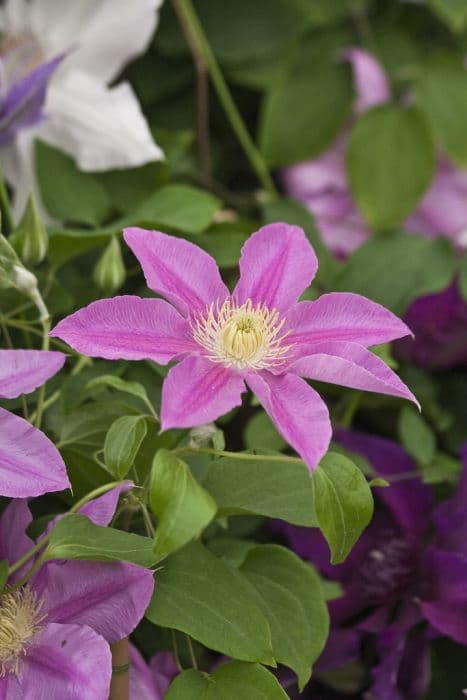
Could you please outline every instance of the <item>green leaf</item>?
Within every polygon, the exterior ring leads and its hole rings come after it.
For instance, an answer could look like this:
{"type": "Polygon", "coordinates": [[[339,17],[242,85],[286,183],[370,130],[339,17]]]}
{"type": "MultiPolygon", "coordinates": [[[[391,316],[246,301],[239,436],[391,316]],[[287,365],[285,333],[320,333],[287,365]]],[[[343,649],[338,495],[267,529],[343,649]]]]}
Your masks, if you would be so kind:
{"type": "Polygon", "coordinates": [[[212,554],[200,543],[194,541],[168,557],[157,576],[157,590],[146,612],[146,617],[155,624],[179,630],[188,634],[209,648],[237,659],[274,665],[269,626],[266,619],[254,600],[249,588],[235,571],[212,554]]]}
{"type": "Polygon", "coordinates": [[[114,375],[105,374],[97,377],[87,383],[86,388],[91,389],[100,386],[110,387],[118,391],[130,394],[139,398],[147,405],[149,402],[148,396],[146,390],[142,384],[138,382],[128,381],[114,375]]]}
{"type": "Polygon", "coordinates": [[[152,543],[150,538],[108,527],[102,527],[94,524],[87,517],[77,514],[70,514],[62,518],[53,528],[46,551],[46,559],[84,560],[105,561],[109,562],[126,561],[146,567],[151,567],[155,562],[152,543]]]}
{"type": "Polygon", "coordinates": [[[212,494],[222,515],[237,514],[256,514],[281,519],[296,525],[313,526],[317,524],[313,506],[313,489],[309,471],[303,463],[288,461],[284,456],[284,461],[278,461],[278,455],[269,460],[267,455],[258,455],[257,458],[251,454],[242,459],[222,458],[211,462],[202,485],[212,494]]]}
{"type": "Polygon", "coordinates": [[[68,229],[60,228],[49,231],[49,245],[48,258],[53,265],[59,267],[67,262],[96,248],[104,246],[108,243],[113,232],[101,229],[95,230],[90,230],[68,229]]]}
{"type": "Polygon", "coordinates": [[[416,96],[417,102],[424,111],[435,134],[454,163],[464,168],[467,164],[467,136],[465,125],[467,118],[467,72],[464,68],[462,58],[442,54],[435,56],[425,64],[416,84],[416,96]]]}
{"type": "Polygon", "coordinates": [[[402,108],[391,105],[382,105],[374,108],[364,113],[353,126],[349,139],[347,154],[347,166],[350,185],[354,196],[359,207],[372,227],[378,230],[382,230],[397,226],[409,215],[427,188],[433,176],[435,164],[435,151],[431,133],[421,112],[416,107],[402,108]]]}
{"type": "Polygon", "coordinates": [[[283,71],[280,77],[266,96],[262,109],[259,128],[259,138],[260,148],[268,164],[273,167],[278,167],[316,156],[334,141],[350,111],[353,98],[353,91],[347,65],[332,58],[319,58],[311,61],[294,60],[288,70],[283,71]]]}
{"type": "Polygon", "coordinates": [[[212,675],[190,669],[184,672],[175,678],[165,696],[165,700],[237,700],[242,697],[246,700],[287,700],[287,695],[273,674],[259,664],[254,664],[236,661],[221,665],[212,675]]]}
{"type": "Polygon", "coordinates": [[[405,405],[399,413],[398,428],[399,439],[409,454],[413,457],[423,466],[428,466],[432,461],[434,457],[436,446],[436,439],[430,427],[417,410],[405,405]]]}
{"type": "Polygon", "coordinates": [[[114,421],[110,427],[106,435],[104,445],[104,462],[107,469],[115,478],[120,480],[125,477],[133,464],[142,442],[147,434],[147,427],[145,419],[140,416],[121,416],[114,421]]]}
{"type": "Polygon", "coordinates": [[[154,540],[154,551],[158,562],[172,552],[186,544],[191,539],[198,536],[214,517],[217,511],[217,505],[209,493],[194,478],[187,464],[166,449],[159,449],[154,459],[151,473],[150,492],[150,501],[151,509],[158,519],[158,523],[154,540]]]}
{"type": "Polygon", "coordinates": [[[264,411],[260,411],[252,416],[245,429],[244,435],[246,447],[250,450],[280,450],[284,448],[286,444],[282,437],[279,435],[268,415],[264,411]]]}
{"type": "Polygon", "coordinates": [[[111,204],[106,192],[93,175],[80,171],[69,156],[58,150],[40,141],[36,141],[36,169],[42,201],[51,216],[62,221],[80,222],[93,226],[98,225],[108,217],[111,212],[111,204]]]}
{"type": "Polygon", "coordinates": [[[336,564],[343,562],[370,521],[373,514],[373,499],[370,488],[361,470],[342,454],[329,452],[321,461],[314,473],[311,480],[313,485],[315,507],[319,526],[331,550],[331,563],[336,564]]]}
{"type": "Polygon", "coordinates": [[[211,223],[216,213],[221,207],[221,201],[211,194],[187,185],[174,184],[165,186],[144,201],[130,216],[126,217],[125,221],[136,222],[150,226],[167,227],[190,234],[198,234],[205,230],[211,223]]]}
{"type": "Polygon", "coordinates": [[[455,33],[458,34],[462,33],[467,27],[467,4],[465,0],[428,0],[428,4],[436,15],[455,33]]]}
{"type": "Polygon", "coordinates": [[[430,240],[413,234],[409,236],[402,231],[375,237],[362,246],[350,257],[333,285],[334,291],[355,292],[368,297],[388,307],[397,314],[402,315],[411,301],[419,296],[442,290],[451,282],[455,268],[455,257],[450,243],[441,237],[435,240],[430,240]]]}
{"type": "Polygon", "coordinates": [[[447,454],[440,452],[436,452],[431,463],[427,466],[423,466],[422,478],[424,482],[430,484],[449,483],[455,486],[457,483],[462,467],[460,460],[454,458],[447,454]]]}
{"type": "Polygon", "coordinates": [[[7,560],[3,560],[1,561],[0,562],[0,594],[3,589],[4,589],[8,579],[9,568],[9,564],[7,560]]]}
{"type": "Polygon", "coordinates": [[[257,547],[249,551],[240,570],[257,592],[259,605],[270,624],[274,657],[277,661],[286,665],[297,673],[301,691],[310,678],[312,666],[323,650],[327,638],[329,626],[329,617],[319,577],[311,566],[305,563],[291,551],[281,546],[271,544],[257,547]]]}

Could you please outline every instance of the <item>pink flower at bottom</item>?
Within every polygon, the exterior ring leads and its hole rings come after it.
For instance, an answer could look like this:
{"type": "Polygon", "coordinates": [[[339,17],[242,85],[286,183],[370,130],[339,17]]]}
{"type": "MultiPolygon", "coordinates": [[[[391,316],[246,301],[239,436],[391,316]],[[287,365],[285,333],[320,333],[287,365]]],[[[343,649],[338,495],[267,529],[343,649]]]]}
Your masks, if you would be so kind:
{"type": "Polygon", "coordinates": [[[386,364],[366,348],[410,334],[408,327],[387,309],[359,295],[343,293],[327,294],[315,301],[298,302],[299,297],[312,281],[318,266],[314,251],[301,228],[281,223],[264,226],[246,241],[240,258],[240,280],[231,294],[222,280],[214,259],[192,243],[160,232],[131,228],[124,230],[125,240],[141,263],[149,287],[167,300],[126,296],[94,302],[61,321],[52,332],[83,354],[111,359],[152,360],[161,364],[180,360],[169,372],[162,390],[161,424],[163,429],[191,427],[213,421],[241,403],[241,394],[249,387],[256,395],[282,435],[313,470],[327,450],[332,435],[327,407],[318,394],[302,377],[405,398],[416,402],[414,396],[386,364]]]}

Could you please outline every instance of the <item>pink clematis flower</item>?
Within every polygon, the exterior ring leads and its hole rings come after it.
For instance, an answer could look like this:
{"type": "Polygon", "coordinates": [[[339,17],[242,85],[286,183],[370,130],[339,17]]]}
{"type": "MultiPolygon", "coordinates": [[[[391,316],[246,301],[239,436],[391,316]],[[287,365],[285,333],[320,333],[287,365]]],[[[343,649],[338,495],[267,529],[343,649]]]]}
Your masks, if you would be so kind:
{"type": "MultiPolygon", "coordinates": [[[[0,495],[15,498],[38,496],[48,492],[59,491],[70,487],[64,463],[57,449],[44,433],[33,427],[28,421],[0,407],[0,495]]],[[[33,350],[0,350],[0,398],[11,399],[33,391],[61,369],[65,361],[65,356],[62,352],[33,350]]]]}
{"type": "Polygon", "coordinates": [[[164,365],[173,360],[181,361],[169,371],[162,390],[161,424],[163,429],[191,427],[212,421],[241,403],[241,396],[247,385],[256,395],[284,438],[301,456],[312,471],[327,450],[331,436],[331,427],[327,407],[318,394],[302,377],[403,397],[416,402],[411,392],[387,366],[366,348],[410,334],[408,327],[384,307],[356,294],[337,293],[324,295],[316,301],[296,302],[315,276],[318,264],[313,248],[300,228],[277,222],[264,227],[250,237],[243,247],[240,262],[240,279],[232,294],[222,280],[216,263],[208,254],[189,242],[160,232],[131,228],[124,230],[125,240],[141,263],[149,287],[168,300],[123,296],[95,302],[62,320],[51,333],[84,354],[112,359],[149,359],[164,365]]]}
{"type": "MultiPolygon", "coordinates": [[[[53,561],[45,563],[23,586],[19,582],[28,568],[25,564],[10,576],[7,586],[0,596],[0,700],[44,699],[58,700],[108,700],[111,676],[111,656],[109,646],[129,635],[140,621],[150,600],[154,588],[153,573],[143,567],[123,562],[107,563],[87,561],[53,561]]],[[[26,500],[12,500],[0,517],[0,559],[13,564],[35,544],[25,533],[32,520],[26,500]]],[[[107,526],[114,514],[119,495],[133,484],[127,481],[79,510],[97,525],[107,526]]]]}

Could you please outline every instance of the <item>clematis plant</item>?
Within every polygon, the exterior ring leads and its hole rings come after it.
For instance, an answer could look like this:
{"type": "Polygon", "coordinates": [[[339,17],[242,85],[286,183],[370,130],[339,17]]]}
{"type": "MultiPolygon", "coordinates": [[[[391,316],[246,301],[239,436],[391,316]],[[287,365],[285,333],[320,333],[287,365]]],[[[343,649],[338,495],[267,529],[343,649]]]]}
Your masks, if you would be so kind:
{"type": "Polygon", "coordinates": [[[120,0],[87,0],[69,4],[66,12],[60,11],[60,5],[46,0],[8,0],[0,10],[0,66],[10,88],[4,100],[0,120],[0,130],[9,135],[8,142],[0,137],[0,158],[5,176],[15,191],[14,211],[18,215],[23,211],[29,191],[34,188],[34,139],[38,137],[72,156],[82,170],[98,171],[124,167],[132,167],[163,158],[162,151],[154,142],[133,90],[127,82],[108,88],[125,64],[145,49],[157,24],[157,12],[162,0],[135,0],[130,3],[120,0]],[[14,131],[11,124],[8,131],[1,118],[9,119],[25,103],[28,109],[21,119],[17,116],[14,131]],[[58,57],[64,57],[58,70],[52,76],[58,57]],[[10,106],[13,98],[15,109],[10,106]]]}
{"type": "Polygon", "coordinates": [[[331,435],[331,427],[327,407],[316,391],[304,381],[303,377],[396,396],[417,402],[413,395],[392,370],[367,348],[410,334],[408,327],[388,310],[362,296],[342,293],[324,295],[316,301],[297,302],[301,294],[311,282],[317,270],[317,260],[313,249],[301,228],[277,222],[262,228],[249,238],[242,249],[239,281],[231,294],[221,278],[215,261],[206,253],[191,243],[160,232],[131,228],[125,230],[124,237],[141,264],[149,287],[167,300],[123,296],[95,302],[62,320],[52,332],[83,354],[111,359],[149,359],[164,365],[173,359],[181,361],[168,372],[162,391],[161,424],[163,429],[191,427],[210,422],[241,403],[241,396],[247,385],[257,396],[281,434],[313,470],[327,450],[331,435]]]}
{"type": "MultiPolygon", "coordinates": [[[[70,487],[65,465],[60,454],[55,446],[44,433],[33,426],[26,420],[0,407],[0,495],[19,498],[41,495],[48,492],[59,491],[70,487]]],[[[66,359],[64,353],[53,351],[27,350],[0,350],[0,398],[12,399],[35,390],[61,369],[66,359]]]]}
{"type": "MultiPolygon", "coordinates": [[[[25,500],[13,500],[0,517],[0,559],[9,562],[12,573],[0,598],[0,697],[10,700],[38,697],[68,698],[72,700],[108,700],[112,668],[109,645],[129,635],[142,617],[153,591],[153,573],[145,568],[124,562],[104,563],[77,561],[52,561],[28,572],[22,561],[34,544],[24,532],[33,520],[25,500]]],[[[79,510],[97,525],[108,525],[114,514],[119,494],[132,486],[131,482],[125,482],[79,510]]]]}

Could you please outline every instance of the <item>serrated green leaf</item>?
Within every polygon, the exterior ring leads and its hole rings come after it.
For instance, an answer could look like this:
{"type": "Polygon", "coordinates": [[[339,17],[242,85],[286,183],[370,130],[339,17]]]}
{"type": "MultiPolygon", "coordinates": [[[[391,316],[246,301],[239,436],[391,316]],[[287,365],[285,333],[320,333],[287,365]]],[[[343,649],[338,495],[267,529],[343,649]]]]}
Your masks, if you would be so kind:
{"type": "Polygon", "coordinates": [[[106,435],[104,445],[104,462],[107,469],[115,478],[120,480],[125,477],[133,464],[141,444],[145,437],[147,432],[147,427],[145,419],[140,416],[121,416],[114,421],[110,427],[106,435]]]}
{"type": "Polygon", "coordinates": [[[314,501],[319,526],[331,550],[331,563],[336,564],[343,562],[361,534],[370,521],[373,514],[373,499],[370,488],[361,470],[342,454],[330,452],[321,460],[311,479],[313,485],[314,501]]]}
{"type": "Polygon", "coordinates": [[[217,511],[217,505],[209,493],[194,478],[187,464],[166,449],[160,449],[154,459],[151,473],[150,490],[150,503],[152,511],[158,519],[158,523],[154,540],[154,552],[158,561],[162,559],[175,550],[180,548],[193,538],[199,535],[214,517],[217,511]]]}
{"type": "Polygon", "coordinates": [[[320,580],[313,568],[288,549],[271,544],[259,546],[249,551],[240,570],[257,592],[259,605],[270,624],[274,657],[279,662],[284,664],[296,672],[301,691],[311,676],[312,666],[323,650],[329,630],[329,617],[320,580]]]}
{"type": "Polygon", "coordinates": [[[157,589],[146,612],[146,617],[155,624],[179,630],[188,634],[209,648],[237,659],[274,665],[269,626],[252,595],[250,589],[237,573],[211,553],[200,542],[191,542],[182,549],[170,555],[157,575],[157,589]]]}
{"type": "Polygon", "coordinates": [[[109,527],[102,527],[94,524],[87,517],[77,514],[70,514],[62,518],[53,528],[46,550],[46,559],[84,560],[105,561],[109,562],[126,561],[146,567],[152,566],[155,562],[151,539],[134,533],[129,533],[109,527]]]}

